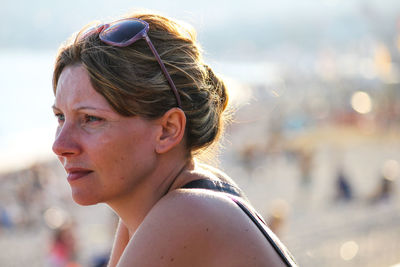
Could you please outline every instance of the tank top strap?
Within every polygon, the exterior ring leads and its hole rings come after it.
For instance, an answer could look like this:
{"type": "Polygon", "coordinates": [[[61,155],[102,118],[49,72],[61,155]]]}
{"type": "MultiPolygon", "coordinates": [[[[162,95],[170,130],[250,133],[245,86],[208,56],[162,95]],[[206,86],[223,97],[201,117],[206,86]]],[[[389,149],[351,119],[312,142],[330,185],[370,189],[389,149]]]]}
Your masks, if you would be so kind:
{"type": "Polygon", "coordinates": [[[235,196],[242,197],[242,195],[239,189],[233,185],[230,184],[225,182],[220,181],[216,181],[208,179],[197,179],[199,180],[194,180],[188,183],[181,187],[182,188],[186,188],[191,189],[189,188],[207,189],[230,194],[235,196]]]}

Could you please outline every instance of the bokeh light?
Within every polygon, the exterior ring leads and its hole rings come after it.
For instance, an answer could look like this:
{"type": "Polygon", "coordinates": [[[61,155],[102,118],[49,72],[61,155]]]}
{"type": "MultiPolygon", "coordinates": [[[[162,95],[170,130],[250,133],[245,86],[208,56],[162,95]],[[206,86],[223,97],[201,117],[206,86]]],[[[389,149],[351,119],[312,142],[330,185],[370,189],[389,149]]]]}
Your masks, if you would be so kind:
{"type": "Polygon", "coordinates": [[[375,65],[379,73],[384,80],[386,76],[390,74],[391,69],[392,65],[391,54],[388,48],[385,44],[381,43],[376,47],[375,52],[375,65]]]}
{"type": "Polygon", "coordinates": [[[392,181],[393,181],[399,176],[400,172],[400,165],[398,161],[394,160],[388,160],[384,163],[382,172],[384,177],[389,180],[392,181]]]}
{"type": "Polygon", "coordinates": [[[63,210],[59,208],[55,207],[50,207],[52,208],[47,209],[44,214],[44,218],[47,225],[49,227],[52,229],[55,229],[60,227],[66,223],[68,218],[67,213],[63,210]]]}
{"type": "Polygon", "coordinates": [[[351,105],[354,110],[359,113],[364,114],[371,112],[372,108],[372,101],[370,96],[366,92],[358,91],[354,93],[351,98],[351,105]]]}
{"type": "Polygon", "coordinates": [[[349,241],[344,243],[343,243],[340,249],[340,255],[343,260],[347,261],[351,260],[357,255],[359,248],[358,244],[354,241],[349,241]]]}

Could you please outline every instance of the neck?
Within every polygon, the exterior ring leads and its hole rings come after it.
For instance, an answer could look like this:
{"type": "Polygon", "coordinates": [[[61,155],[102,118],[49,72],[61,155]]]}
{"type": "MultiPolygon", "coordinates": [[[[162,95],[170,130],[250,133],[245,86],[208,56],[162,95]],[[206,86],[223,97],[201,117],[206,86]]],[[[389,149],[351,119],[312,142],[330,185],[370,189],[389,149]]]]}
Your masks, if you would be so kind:
{"type": "Polygon", "coordinates": [[[150,176],[143,179],[141,183],[136,186],[134,190],[125,195],[107,202],[107,203],[119,216],[129,231],[129,236],[132,236],[154,205],[164,196],[169,192],[177,188],[176,183],[183,174],[190,164],[187,164],[192,160],[184,160],[177,162],[172,162],[168,160],[161,160],[150,176]]]}

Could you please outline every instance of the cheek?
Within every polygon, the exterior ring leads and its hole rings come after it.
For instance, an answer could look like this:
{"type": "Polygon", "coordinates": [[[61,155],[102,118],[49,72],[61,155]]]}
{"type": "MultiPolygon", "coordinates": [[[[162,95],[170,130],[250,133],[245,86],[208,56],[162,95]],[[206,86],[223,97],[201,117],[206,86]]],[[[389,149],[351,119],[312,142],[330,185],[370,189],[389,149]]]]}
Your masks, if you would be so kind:
{"type": "Polygon", "coordinates": [[[92,143],[92,158],[97,166],[105,171],[109,171],[115,174],[119,173],[122,179],[124,179],[125,175],[121,176],[124,173],[129,173],[129,170],[136,169],[141,165],[146,165],[146,163],[150,163],[154,150],[152,144],[148,135],[144,134],[140,135],[136,134],[131,134],[129,135],[125,134],[123,135],[119,135],[116,139],[115,137],[103,136],[98,142],[92,143]]]}
{"type": "Polygon", "coordinates": [[[143,142],[134,142],[128,143],[122,142],[124,143],[113,144],[106,153],[107,157],[102,157],[99,168],[99,175],[103,192],[112,192],[120,194],[122,192],[130,192],[149,177],[155,168],[156,160],[155,153],[151,153],[151,149],[143,142]]]}

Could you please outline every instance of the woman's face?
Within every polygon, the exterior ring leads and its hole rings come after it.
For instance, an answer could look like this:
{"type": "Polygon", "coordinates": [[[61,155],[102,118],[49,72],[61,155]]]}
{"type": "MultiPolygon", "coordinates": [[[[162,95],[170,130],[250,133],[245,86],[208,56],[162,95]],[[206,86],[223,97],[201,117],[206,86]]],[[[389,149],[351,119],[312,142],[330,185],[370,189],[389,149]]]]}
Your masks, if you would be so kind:
{"type": "Polygon", "coordinates": [[[94,90],[90,82],[87,71],[80,65],[66,67],[61,74],[57,86],[55,102],[53,109],[58,121],[56,136],[53,146],[53,150],[57,155],[68,174],[67,179],[71,187],[74,200],[79,204],[88,205],[122,199],[140,187],[140,184],[154,171],[156,156],[154,146],[155,134],[158,126],[154,122],[146,120],[137,116],[133,117],[124,117],[114,111],[103,96],[94,90]]]}

